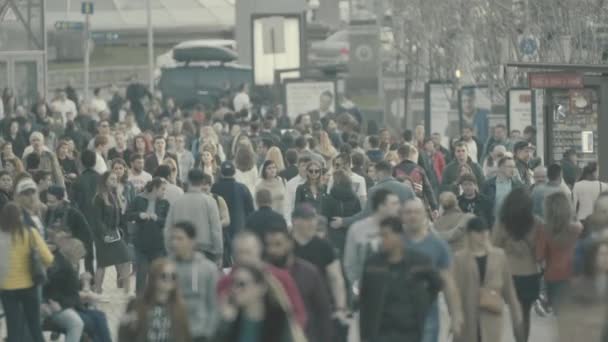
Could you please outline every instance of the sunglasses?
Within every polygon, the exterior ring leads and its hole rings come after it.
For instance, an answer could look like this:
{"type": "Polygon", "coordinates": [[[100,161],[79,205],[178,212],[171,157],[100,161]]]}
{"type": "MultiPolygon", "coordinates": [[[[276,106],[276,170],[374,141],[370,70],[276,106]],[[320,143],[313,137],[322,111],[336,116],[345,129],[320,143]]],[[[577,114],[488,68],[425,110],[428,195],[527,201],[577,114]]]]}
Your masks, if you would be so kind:
{"type": "Polygon", "coordinates": [[[165,272],[161,273],[159,278],[163,281],[176,281],[177,279],[177,274],[173,272],[165,272]]]}
{"type": "Polygon", "coordinates": [[[320,174],[321,170],[319,169],[310,169],[309,168],[308,173],[313,174],[320,174]]]}

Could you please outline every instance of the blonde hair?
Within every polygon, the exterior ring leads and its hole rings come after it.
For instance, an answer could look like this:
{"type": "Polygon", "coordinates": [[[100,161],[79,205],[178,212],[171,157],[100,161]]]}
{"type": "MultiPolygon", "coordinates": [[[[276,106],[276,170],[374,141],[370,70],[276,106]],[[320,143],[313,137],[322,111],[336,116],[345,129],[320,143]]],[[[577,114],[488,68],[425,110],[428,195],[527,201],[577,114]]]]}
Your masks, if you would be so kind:
{"type": "Polygon", "coordinates": [[[325,131],[320,131],[318,151],[322,154],[321,155],[324,157],[328,160],[330,160],[334,158],[338,153],[331,141],[327,132],[325,131]]]}
{"type": "Polygon", "coordinates": [[[267,151],[265,159],[268,160],[272,161],[275,165],[277,169],[278,172],[284,171],[285,167],[283,156],[281,151],[278,147],[274,146],[272,146],[267,151]]]}
{"type": "Polygon", "coordinates": [[[455,194],[451,192],[447,191],[442,193],[441,193],[439,197],[439,201],[440,205],[445,209],[443,210],[450,210],[456,208],[458,205],[458,200],[455,194]]]}

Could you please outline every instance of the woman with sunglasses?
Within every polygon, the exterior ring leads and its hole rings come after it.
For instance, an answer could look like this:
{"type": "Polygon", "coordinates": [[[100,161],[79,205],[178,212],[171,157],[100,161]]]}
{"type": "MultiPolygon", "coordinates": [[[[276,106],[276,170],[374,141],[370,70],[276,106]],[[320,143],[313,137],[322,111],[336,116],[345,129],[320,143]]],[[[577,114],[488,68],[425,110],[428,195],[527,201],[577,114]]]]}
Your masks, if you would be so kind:
{"type": "Polygon", "coordinates": [[[175,265],[166,258],[161,258],[152,263],[148,276],[148,281],[142,296],[128,305],[127,311],[121,320],[118,335],[118,342],[191,342],[191,338],[186,307],[177,284],[177,275],[175,265]]]}
{"type": "Polygon", "coordinates": [[[262,269],[251,265],[242,265],[235,269],[230,295],[220,304],[222,319],[216,338],[212,341],[221,342],[238,342],[242,341],[257,342],[300,342],[306,340],[300,328],[293,321],[292,314],[280,284],[276,284],[274,278],[267,276],[262,269]]]}
{"type": "Polygon", "coordinates": [[[298,186],[296,191],[295,204],[296,208],[299,204],[306,203],[310,203],[319,213],[321,208],[321,202],[326,193],[326,186],[322,184],[321,180],[322,170],[321,164],[315,161],[308,162],[306,169],[306,179],[305,183],[298,186]]]}

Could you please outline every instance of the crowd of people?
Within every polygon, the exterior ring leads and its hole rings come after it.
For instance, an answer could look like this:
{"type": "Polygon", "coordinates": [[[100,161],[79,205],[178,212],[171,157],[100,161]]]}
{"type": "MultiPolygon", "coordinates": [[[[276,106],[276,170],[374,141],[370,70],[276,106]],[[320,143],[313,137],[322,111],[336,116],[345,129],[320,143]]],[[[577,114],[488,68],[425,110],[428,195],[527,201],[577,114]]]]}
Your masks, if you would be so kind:
{"type": "Polygon", "coordinates": [[[113,341],[179,342],[200,341],[253,342],[346,341],[354,326],[362,342],[439,342],[441,327],[448,326],[454,341],[473,342],[501,341],[506,329],[504,315],[509,315],[515,341],[529,341],[532,311],[557,317],[560,341],[603,341],[608,306],[608,185],[599,180],[597,162],[580,167],[575,149],[566,152],[562,161],[545,164],[535,150],[535,128],[510,133],[502,123],[492,127],[488,141],[477,140],[474,127],[463,126],[461,137],[443,137],[420,126],[400,132],[364,121],[364,115],[347,99],[334,112],[303,113],[293,118],[279,106],[265,107],[252,104],[246,84],[219,100],[217,108],[179,108],[171,98],[159,99],[135,82],[124,91],[112,87],[109,97],[97,88],[91,101],[81,101],[73,88],[59,89],[51,100],[42,97],[31,107],[20,106],[9,89],[2,93],[0,164],[0,294],[9,342],[44,341],[43,331],[64,335],[65,341],[113,341]],[[132,300],[115,330],[97,304],[104,300],[105,272],[108,267],[116,267],[116,287],[132,300]],[[450,317],[439,314],[444,301],[450,317]]]}

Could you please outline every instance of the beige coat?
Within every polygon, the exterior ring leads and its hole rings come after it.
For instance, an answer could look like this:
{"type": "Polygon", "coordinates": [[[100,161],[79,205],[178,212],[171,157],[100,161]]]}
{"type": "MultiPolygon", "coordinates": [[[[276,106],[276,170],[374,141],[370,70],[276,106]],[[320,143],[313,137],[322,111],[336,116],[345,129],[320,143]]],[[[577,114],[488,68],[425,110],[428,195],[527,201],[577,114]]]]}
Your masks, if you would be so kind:
{"type": "Polygon", "coordinates": [[[602,341],[602,335],[607,325],[607,319],[608,297],[607,293],[601,294],[596,285],[595,280],[583,277],[579,277],[571,280],[569,286],[564,291],[558,307],[558,324],[559,342],[566,342],[578,341],[583,342],[598,342],[602,341]]]}
{"type": "MultiPolygon", "coordinates": [[[[456,253],[454,263],[454,272],[456,283],[462,304],[464,324],[461,335],[454,338],[454,342],[478,342],[478,325],[481,329],[481,342],[501,342],[503,334],[503,314],[490,313],[479,308],[480,278],[477,263],[474,256],[466,249],[465,249],[456,253]]],[[[490,247],[487,259],[485,279],[485,287],[500,293],[505,303],[509,306],[512,322],[521,322],[521,311],[504,251],[494,247],[490,247]]],[[[514,327],[519,327],[521,323],[516,323],[514,327]]]]}

